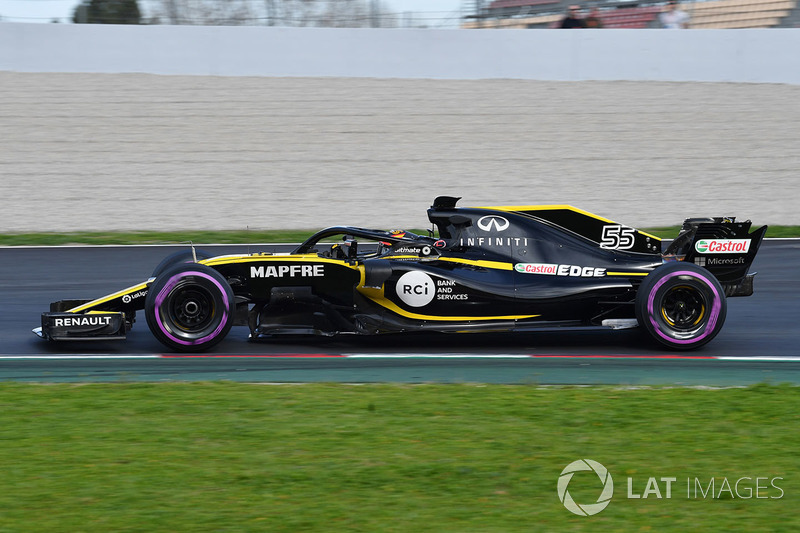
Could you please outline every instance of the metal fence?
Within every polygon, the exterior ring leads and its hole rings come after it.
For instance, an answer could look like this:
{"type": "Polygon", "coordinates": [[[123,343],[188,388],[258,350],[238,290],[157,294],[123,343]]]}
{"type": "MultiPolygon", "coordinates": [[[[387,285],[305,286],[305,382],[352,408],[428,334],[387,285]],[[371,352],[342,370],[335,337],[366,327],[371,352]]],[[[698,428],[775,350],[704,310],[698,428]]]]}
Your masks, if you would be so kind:
{"type": "MultiPolygon", "coordinates": [[[[140,16],[135,17],[139,24],[210,25],[254,25],[288,27],[405,28],[427,28],[536,29],[558,27],[568,5],[577,4],[582,9],[584,18],[592,11],[607,28],[660,28],[658,13],[667,5],[665,0],[461,0],[450,5],[459,7],[450,11],[403,11],[404,1],[398,0],[114,0],[113,4],[136,3],[140,16]]],[[[800,27],[800,16],[796,0],[711,0],[703,1],[681,0],[681,7],[691,15],[690,28],[800,27]]],[[[104,12],[102,20],[90,17],[88,0],[76,0],[76,4],[66,11],[56,11],[51,2],[26,2],[27,10],[8,13],[2,12],[11,4],[24,4],[20,2],[0,3],[0,20],[15,22],[78,22],[131,23],[130,18],[116,17],[114,10],[104,12]]]]}

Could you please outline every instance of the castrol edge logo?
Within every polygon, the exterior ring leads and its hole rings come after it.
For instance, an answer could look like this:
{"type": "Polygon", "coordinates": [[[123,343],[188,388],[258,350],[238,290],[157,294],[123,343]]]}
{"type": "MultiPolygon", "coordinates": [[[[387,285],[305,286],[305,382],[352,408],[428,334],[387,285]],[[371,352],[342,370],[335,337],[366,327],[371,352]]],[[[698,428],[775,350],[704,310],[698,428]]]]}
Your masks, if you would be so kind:
{"type": "Polygon", "coordinates": [[[524,263],[519,263],[515,265],[515,270],[519,273],[577,277],[604,277],[606,274],[606,268],[601,268],[562,264],[524,263]]]}
{"type": "Polygon", "coordinates": [[[701,239],[695,243],[695,249],[698,253],[705,254],[722,254],[745,253],[749,252],[750,239],[732,239],[728,240],[718,239],[701,239]]]}

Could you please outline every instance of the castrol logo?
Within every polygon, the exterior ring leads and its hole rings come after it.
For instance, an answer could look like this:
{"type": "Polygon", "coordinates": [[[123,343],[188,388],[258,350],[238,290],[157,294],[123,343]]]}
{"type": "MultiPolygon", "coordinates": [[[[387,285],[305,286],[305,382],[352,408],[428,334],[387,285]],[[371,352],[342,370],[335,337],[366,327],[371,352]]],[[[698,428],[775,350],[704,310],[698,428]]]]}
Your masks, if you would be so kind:
{"type": "Polygon", "coordinates": [[[517,263],[514,268],[517,272],[529,274],[535,274],[561,276],[580,277],[604,277],[606,274],[606,268],[579,266],[574,265],[556,264],[526,263],[517,263]]]}
{"type": "Polygon", "coordinates": [[[701,239],[695,245],[695,249],[698,253],[703,254],[748,253],[751,241],[748,239],[731,239],[727,240],[717,239],[701,239]]]}

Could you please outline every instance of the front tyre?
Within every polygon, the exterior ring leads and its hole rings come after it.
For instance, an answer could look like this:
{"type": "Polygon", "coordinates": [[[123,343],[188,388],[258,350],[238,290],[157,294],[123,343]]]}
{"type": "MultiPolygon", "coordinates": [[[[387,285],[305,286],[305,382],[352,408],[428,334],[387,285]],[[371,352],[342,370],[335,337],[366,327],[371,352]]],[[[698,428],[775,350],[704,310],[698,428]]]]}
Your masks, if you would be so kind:
{"type": "Polygon", "coordinates": [[[235,303],[233,293],[229,285],[222,275],[208,266],[192,263],[182,263],[173,266],[158,276],[150,288],[145,303],[145,315],[150,330],[157,339],[171,349],[184,352],[208,350],[222,340],[230,330],[235,303]]]}
{"type": "Polygon", "coordinates": [[[691,263],[676,262],[659,267],[647,276],[637,292],[636,305],[636,314],[639,324],[659,343],[676,350],[688,350],[698,348],[712,340],[721,329],[726,317],[727,304],[723,289],[717,279],[706,270],[691,263]]]}
{"type": "Polygon", "coordinates": [[[211,254],[203,250],[196,250],[194,252],[191,249],[187,250],[181,250],[169,255],[157,265],[150,276],[156,278],[168,269],[177,264],[184,263],[194,263],[195,255],[198,261],[212,257],[211,254]]]}

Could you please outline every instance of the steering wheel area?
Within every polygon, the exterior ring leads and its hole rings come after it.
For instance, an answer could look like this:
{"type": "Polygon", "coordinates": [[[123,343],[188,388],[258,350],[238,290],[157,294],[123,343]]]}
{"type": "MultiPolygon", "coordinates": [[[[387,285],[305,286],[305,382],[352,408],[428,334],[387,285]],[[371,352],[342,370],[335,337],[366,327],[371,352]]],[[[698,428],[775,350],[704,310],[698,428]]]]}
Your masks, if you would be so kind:
{"type": "Polygon", "coordinates": [[[332,245],[329,252],[327,252],[327,256],[334,259],[343,260],[354,259],[350,256],[353,252],[352,245],[356,243],[356,251],[357,249],[357,241],[345,241],[341,243],[336,243],[332,245]]]}

